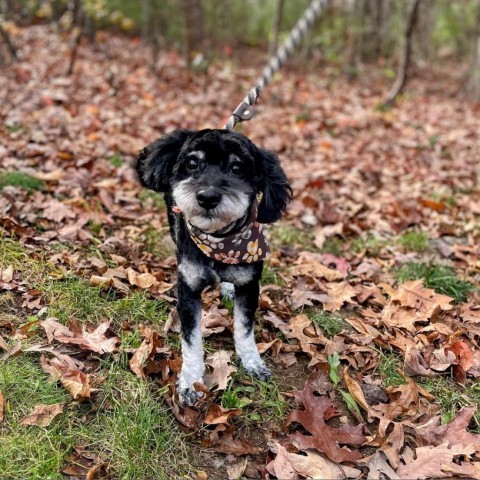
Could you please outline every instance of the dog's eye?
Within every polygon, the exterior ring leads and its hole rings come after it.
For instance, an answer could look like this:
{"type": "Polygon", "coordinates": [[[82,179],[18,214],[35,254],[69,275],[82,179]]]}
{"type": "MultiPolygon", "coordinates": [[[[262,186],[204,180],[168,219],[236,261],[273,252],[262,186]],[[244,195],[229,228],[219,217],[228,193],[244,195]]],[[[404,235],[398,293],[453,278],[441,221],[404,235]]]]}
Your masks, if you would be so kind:
{"type": "Polygon", "coordinates": [[[242,167],[241,169],[241,164],[240,162],[236,162],[232,164],[231,169],[232,173],[237,174],[241,173],[242,167]]]}
{"type": "Polygon", "coordinates": [[[186,166],[188,170],[192,171],[196,170],[199,166],[199,164],[198,160],[192,158],[188,160],[186,166]]]}

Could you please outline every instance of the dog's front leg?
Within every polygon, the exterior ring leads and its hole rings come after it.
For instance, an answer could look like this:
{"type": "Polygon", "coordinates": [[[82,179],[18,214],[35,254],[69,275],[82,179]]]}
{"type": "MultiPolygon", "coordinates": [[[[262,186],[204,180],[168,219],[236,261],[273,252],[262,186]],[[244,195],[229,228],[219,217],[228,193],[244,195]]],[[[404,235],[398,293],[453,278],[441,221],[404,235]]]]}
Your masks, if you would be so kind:
{"type": "Polygon", "coordinates": [[[197,288],[192,288],[188,279],[184,278],[181,272],[178,279],[177,308],[181,324],[182,336],[182,367],[177,383],[177,387],[180,403],[183,405],[192,405],[198,399],[194,388],[194,382],[203,382],[203,377],[205,369],[202,337],[201,330],[201,289],[197,288]]]}
{"type": "Polygon", "coordinates": [[[258,306],[259,290],[259,281],[255,279],[243,285],[235,285],[235,292],[234,321],[234,336],[236,353],[247,373],[265,382],[271,376],[271,372],[266,366],[261,358],[255,343],[254,332],[255,313],[258,306]]]}

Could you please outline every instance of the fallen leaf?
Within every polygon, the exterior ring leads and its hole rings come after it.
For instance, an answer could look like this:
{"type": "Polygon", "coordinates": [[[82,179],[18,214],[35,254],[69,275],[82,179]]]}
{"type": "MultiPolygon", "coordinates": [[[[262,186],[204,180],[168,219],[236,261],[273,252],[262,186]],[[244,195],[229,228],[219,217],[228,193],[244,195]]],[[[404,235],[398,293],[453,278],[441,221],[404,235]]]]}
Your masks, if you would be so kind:
{"type": "Polygon", "coordinates": [[[391,480],[401,480],[399,476],[395,472],[392,468],[387,462],[387,459],[384,453],[378,450],[373,455],[367,458],[364,458],[357,462],[360,465],[367,467],[369,470],[367,480],[376,480],[386,477],[391,480]]]}
{"type": "Polygon", "coordinates": [[[324,309],[328,311],[338,311],[342,307],[344,303],[351,303],[352,298],[356,296],[356,292],[354,288],[347,282],[343,282],[335,284],[327,284],[327,292],[329,299],[324,305],[324,309]]]}
{"type": "Polygon", "coordinates": [[[314,451],[306,451],[306,456],[287,452],[286,457],[296,472],[306,478],[317,479],[342,480],[346,478],[356,478],[361,474],[361,470],[347,466],[337,464],[319,454],[314,451]]]}
{"type": "Polygon", "coordinates": [[[224,408],[217,404],[213,403],[210,407],[205,417],[204,421],[206,425],[215,425],[219,424],[228,423],[229,419],[235,416],[241,415],[243,413],[242,410],[233,408],[230,409],[224,408]]]}
{"type": "Polygon", "coordinates": [[[81,325],[81,331],[75,332],[58,322],[56,318],[52,317],[40,323],[47,333],[47,337],[50,343],[54,339],[62,343],[73,344],[78,345],[81,349],[88,350],[101,354],[114,352],[116,348],[116,344],[120,342],[119,338],[115,336],[110,338],[105,337],[105,333],[109,327],[111,322],[107,321],[103,322],[92,331],[88,331],[86,325],[81,325]]]}
{"type": "Polygon", "coordinates": [[[52,379],[60,381],[74,399],[88,399],[91,395],[90,380],[89,375],[84,373],[77,369],[73,368],[65,361],[58,358],[46,359],[42,354],[40,360],[43,370],[51,375],[52,379]]]}
{"type": "Polygon", "coordinates": [[[415,449],[415,459],[411,450],[407,448],[403,456],[404,463],[399,465],[396,473],[401,479],[421,480],[429,478],[443,478],[451,476],[447,469],[453,462],[454,456],[459,454],[470,455],[474,450],[467,447],[463,451],[449,449],[446,443],[441,445],[421,447],[415,449]]]}
{"type": "Polygon", "coordinates": [[[294,422],[300,423],[312,436],[308,436],[301,433],[296,433],[290,436],[292,442],[298,448],[303,450],[310,449],[314,449],[326,454],[328,458],[334,462],[354,461],[360,459],[363,455],[358,451],[353,451],[343,447],[346,445],[362,445],[366,440],[362,433],[363,427],[361,424],[355,427],[351,425],[345,425],[339,428],[333,428],[327,425],[324,420],[324,415],[327,410],[333,408],[333,404],[329,398],[325,396],[315,397],[311,385],[307,382],[303,391],[293,392],[296,400],[302,402],[305,410],[293,410],[290,414],[287,421],[287,426],[294,422]]]}
{"type": "Polygon", "coordinates": [[[440,416],[435,416],[426,423],[422,425],[412,425],[419,437],[427,444],[437,446],[446,442],[450,448],[459,446],[465,448],[472,446],[478,454],[480,451],[480,434],[476,434],[466,431],[477,408],[476,404],[461,409],[453,420],[442,426],[440,416]]]}
{"type": "Polygon", "coordinates": [[[19,420],[19,425],[31,425],[40,426],[44,427],[49,426],[55,417],[63,412],[64,403],[59,403],[48,405],[40,404],[34,407],[33,411],[28,415],[19,420]]]}
{"type": "Polygon", "coordinates": [[[10,266],[5,269],[0,269],[0,280],[1,282],[10,283],[13,279],[13,275],[14,271],[13,270],[13,266],[10,266]]]}
{"type": "Polygon", "coordinates": [[[457,363],[467,372],[473,365],[473,353],[469,346],[465,342],[461,341],[455,341],[448,347],[450,351],[455,354],[457,363]]]}
{"type": "Polygon", "coordinates": [[[126,271],[129,283],[143,289],[147,289],[154,285],[156,285],[158,282],[154,275],[148,272],[144,273],[139,273],[129,267],[126,271]]]}
{"type": "Polygon", "coordinates": [[[227,386],[232,374],[238,370],[232,363],[232,358],[233,352],[221,350],[208,355],[204,363],[212,368],[212,372],[205,375],[205,384],[210,390],[216,387],[215,390],[224,390],[227,386]]]}

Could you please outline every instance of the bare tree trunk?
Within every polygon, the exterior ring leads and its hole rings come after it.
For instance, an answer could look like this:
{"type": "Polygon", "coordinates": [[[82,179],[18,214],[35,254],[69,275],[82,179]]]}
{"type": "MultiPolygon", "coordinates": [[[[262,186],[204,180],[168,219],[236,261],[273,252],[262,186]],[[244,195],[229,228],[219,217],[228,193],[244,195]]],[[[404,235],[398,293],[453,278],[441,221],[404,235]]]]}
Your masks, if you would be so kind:
{"type": "Polygon", "coordinates": [[[82,0],[75,0],[74,7],[74,18],[72,24],[72,31],[74,32],[75,36],[72,47],[69,66],[67,71],[67,75],[72,75],[78,55],[78,51],[82,38],[85,34],[84,30],[85,12],[84,12],[82,0]]]}
{"type": "Polygon", "coordinates": [[[278,47],[282,21],[284,8],[284,0],[277,0],[277,6],[275,16],[272,42],[271,40],[269,51],[270,55],[274,54],[278,47]]]}
{"type": "Polygon", "coordinates": [[[469,81],[467,87],[468,94],[473,101],[480,101],[480,0],[479,0],[477,7],[477,12],[475,29],[473,37],[473,41],[472,56],[469,81]]]}
{"type": "Polygon", "coordinates": [[[0,22],[0,35],[3,39],[8,49],[9,53],[10,53],[14,60],[18,60],[18,57],[17,50],[10,38],[9,34],[8,33],[3,27],[0,22]]]}
{"type": "Polygon", "coordinates": [[[407,81],[408,71],[411,59],[412,39],[413,30],[418,16],[418,8],[421,0],[412,0],[407,17],[406,28],[404,38],[404,44],[398,72],[396,80],[389,93],[388,94],[384,103],[389,106],[393,105],[398,95],[401,93],[405,86],[407,81]]]}
{"type": "Polygon", "coordinates": [[[151,0],[142,0],[142,29],[141,34],[144,41],[150,44],[152,40],[151,36],[152,30],[151,26],[152,10],[152,4],[151,0]]]}
{"type": "Polygon", "coordinates": [[[200,0],[182,0],[183,9],[185,24],[185,53],[187,66],[190,67],[194,58],[198,54],[205,54],[205,40],[204,15],[202,1],[200,0]]]}

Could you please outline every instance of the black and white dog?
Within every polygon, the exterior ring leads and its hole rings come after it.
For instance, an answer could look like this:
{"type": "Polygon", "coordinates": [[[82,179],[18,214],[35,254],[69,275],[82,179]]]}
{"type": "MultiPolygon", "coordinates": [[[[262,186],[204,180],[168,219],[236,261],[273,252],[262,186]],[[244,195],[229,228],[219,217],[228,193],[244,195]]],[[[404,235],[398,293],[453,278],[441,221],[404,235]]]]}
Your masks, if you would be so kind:
{"type": "Polygon", "coordinates": [[[235,300],[234,315],[234,336],[236,353],[247,372],[260,379],[267,380],[271,374],[261,358],[256,347],[253,329],[259,294],[259,283],[263,267],[263,260],[269,256],[268,244],[262,232],[262,224],[278,221],[291,198],[292,192],[285,174],[273,153],[256,147],[245,135],[224,130],[205,130],[198,131],[178,130],[159,139],[149,145],[140,153],[136,167],[142,185],[157,192],[164,192],[172,238],[176,243],[178,264],[177,307],[182,329],[182,349],[183,363],[177,386],[180,402],[186,406],[196,402],[195,382],[202,382],[205,368],[201,332],[201,293],[206,286],[222,282],[233,284],[235,300]]]}

